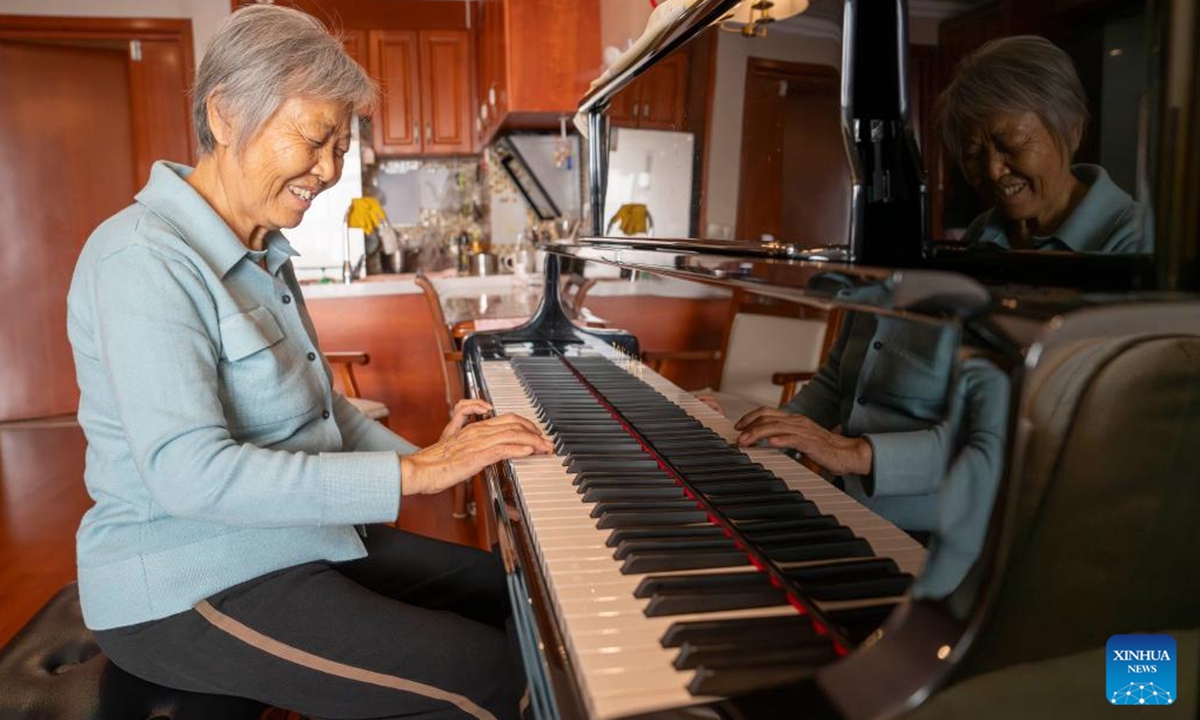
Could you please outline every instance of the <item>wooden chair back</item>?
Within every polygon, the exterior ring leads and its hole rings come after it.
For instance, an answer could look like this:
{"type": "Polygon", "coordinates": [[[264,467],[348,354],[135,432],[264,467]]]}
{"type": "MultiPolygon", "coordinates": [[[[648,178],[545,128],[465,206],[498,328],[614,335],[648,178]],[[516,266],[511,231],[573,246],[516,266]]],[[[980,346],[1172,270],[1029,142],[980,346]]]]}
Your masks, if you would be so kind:
{"type": "Polygon", "coordinates": [[[414,281],[421,289],[427,302],[434,327],[433,330],[438,349],[442,356],[442,378],[444,383],[446,400],[448,408],[453,408],[456,403],[463,398],[463,388],[461,364],[462,358],[461,351],[456,347],[455,340],[447,323],[441,304],[440,296],[430,280],[423,274],[418,273],[414,281]]]}
{"type": "Polygon", "coordinates": [[[343,394],[347,397],[361,398],[359,387],[353,369],[353,365],[367,365],[370,361],[369,355],[365,352],[357,351],[346,351],[344,352],[327,352],[323,354],[339,379],[343,394]]]}

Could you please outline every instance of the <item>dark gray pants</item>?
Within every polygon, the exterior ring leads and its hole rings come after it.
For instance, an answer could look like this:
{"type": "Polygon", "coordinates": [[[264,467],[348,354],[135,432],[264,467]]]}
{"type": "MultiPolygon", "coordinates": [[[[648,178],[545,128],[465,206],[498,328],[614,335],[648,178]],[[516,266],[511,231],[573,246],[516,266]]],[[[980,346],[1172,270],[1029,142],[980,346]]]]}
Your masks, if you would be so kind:
{"type": "Polygon", "coordinates": [[[95,633],[102,650],[121,668],[148,681],[190,691],[241,696],[320,718],[477,718],[485,720],[517,718],[525,681],[515,642],[509,640],[505,628],[509,605],[502,566],[495,557],[479,550],[410,534],[384,526],[371,526],[365,539],[369,557],[346,563],[310,563],[268,574],[214,595],[191,610],[156,621],[95,633]]]}

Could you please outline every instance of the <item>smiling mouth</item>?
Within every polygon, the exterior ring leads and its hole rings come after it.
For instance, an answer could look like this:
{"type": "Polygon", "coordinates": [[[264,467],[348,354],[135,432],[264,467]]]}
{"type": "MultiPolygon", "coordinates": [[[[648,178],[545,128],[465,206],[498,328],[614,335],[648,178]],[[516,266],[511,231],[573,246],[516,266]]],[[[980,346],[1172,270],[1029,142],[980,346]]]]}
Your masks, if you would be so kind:
{"type": "Polygon", "coordinates": [[[1023,182],[1019,182],[1013,184],[996,187],[995,194],[998,199],[1007,199],[1014,196],[1027,187],[1027,183],[1023,182]]]}
{"type": "Polygon", "coordinates": [[[295,196],[306,202],[311,202],[320,191],[309,190],[295,186],[288,186],[288,190],[295,196]]]}

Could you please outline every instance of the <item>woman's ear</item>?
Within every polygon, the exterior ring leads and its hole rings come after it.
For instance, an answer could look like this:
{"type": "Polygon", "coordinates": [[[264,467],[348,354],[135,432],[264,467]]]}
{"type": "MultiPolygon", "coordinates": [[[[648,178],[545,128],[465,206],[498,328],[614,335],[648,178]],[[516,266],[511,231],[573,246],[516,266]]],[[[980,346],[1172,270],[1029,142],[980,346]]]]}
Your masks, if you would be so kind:
{"type": "Polygon", "coordinates": [[[218,90],[210,94],[206,102],[206,108],[207,118],[210,130],[217,145],[227,147],[232,146],[234,136],[233,127],[230,121],[229,114],[218,90]]]}
{"type": "Polygon", "coordinates": [[[1082,123],[1077,123],[1072,127],[1069,142],[1070,140],[1069,156],[1073,156],[1078,149],[1081,143],[1084,129],[1082,123]]]}

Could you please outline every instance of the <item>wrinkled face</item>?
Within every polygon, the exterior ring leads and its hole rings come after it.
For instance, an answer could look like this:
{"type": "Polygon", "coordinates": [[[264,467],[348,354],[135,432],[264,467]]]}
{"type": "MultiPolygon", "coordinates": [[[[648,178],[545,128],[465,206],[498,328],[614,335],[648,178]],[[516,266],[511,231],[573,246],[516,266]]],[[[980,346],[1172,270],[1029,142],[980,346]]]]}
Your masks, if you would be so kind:
{"type": "Polygon", "coordinates": [[[244,219],[256,227],[271,230],[298,226],[316,194],[338,182],[350,140],[351,107],[331,101],[294,97],[283,102],[255,136],[247,142],[237,163],[239,201],[244,219]]]}
{"type": "Polygon", "coordinates": [[[1071,178],[1068,153],[1046,128],[1035,113],[998,114],[984,124],[969,131],[964,143],[962,164],[965,177],[985,199],[994,202],[996,208],[1009,220],[1045,219],[1070,194],[1071,178]]]}

